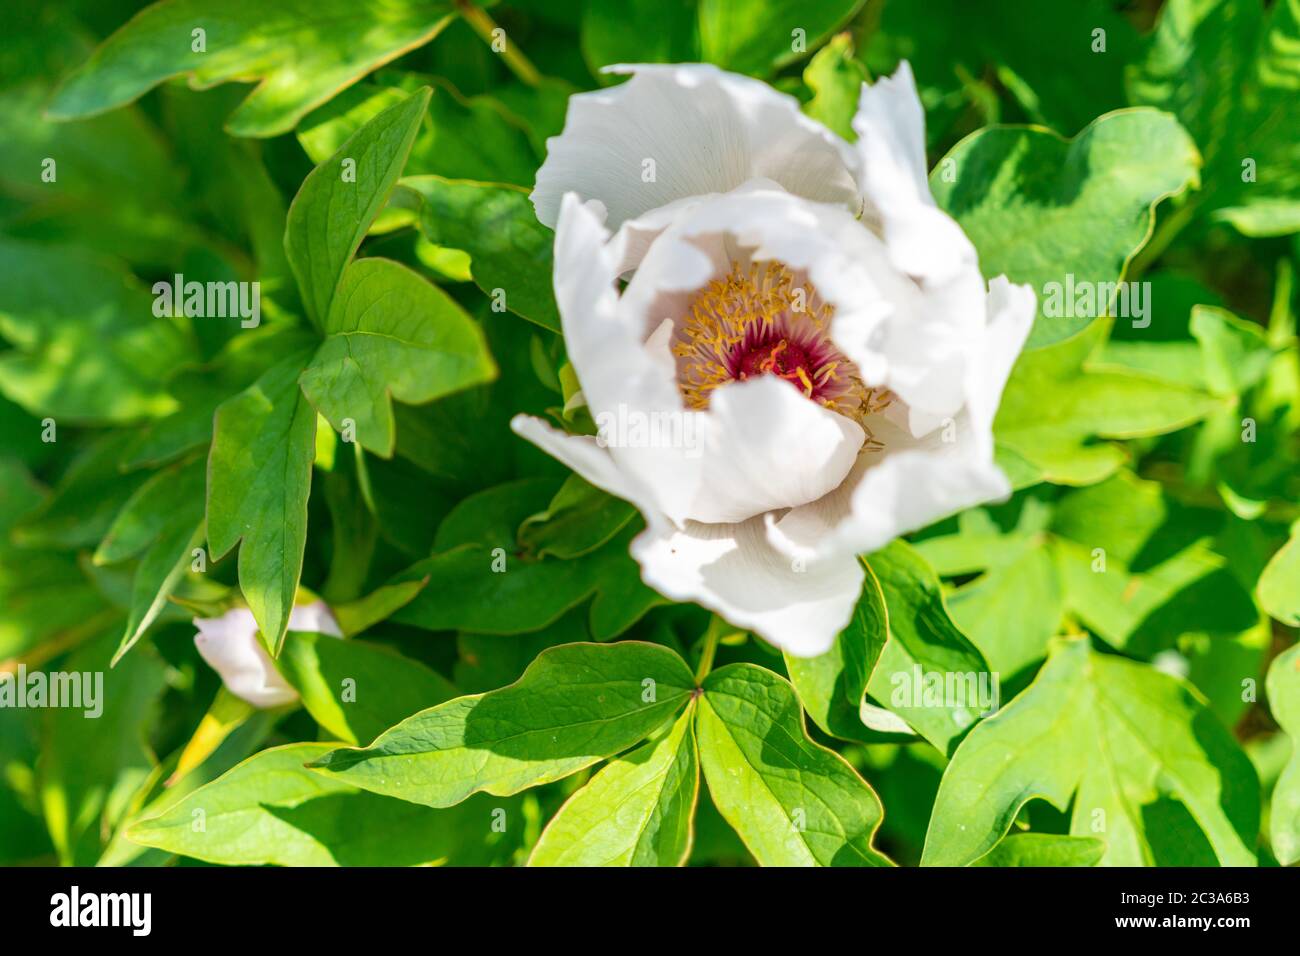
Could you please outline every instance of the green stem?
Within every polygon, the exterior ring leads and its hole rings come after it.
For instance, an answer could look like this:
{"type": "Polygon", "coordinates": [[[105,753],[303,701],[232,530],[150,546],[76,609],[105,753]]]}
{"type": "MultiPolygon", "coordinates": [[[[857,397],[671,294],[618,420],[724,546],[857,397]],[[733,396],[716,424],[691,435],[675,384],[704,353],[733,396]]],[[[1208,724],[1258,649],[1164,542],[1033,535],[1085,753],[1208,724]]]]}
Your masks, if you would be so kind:
{"type": "Polygon", "coordinates": [[[704,636],[704,644],[695,674],[696,683],[700,685],[711,670],[719,642],[727,626],[721,618],[713,616],[704,636]]]}
{"type": "MultiPolygon", "coordinates": [[[[495,21],[472,0],[455,0],[455,6],[460,15],[481,38],[491,47],[495,39],[494,35],[499,28],[495,21]]],[[[541,85],[542,75],[509,38],[500,53],[509,69],[525,84],[535,87],[541,85]]],[[[499,35],[505,37],[504,31],[499,35]]]]}

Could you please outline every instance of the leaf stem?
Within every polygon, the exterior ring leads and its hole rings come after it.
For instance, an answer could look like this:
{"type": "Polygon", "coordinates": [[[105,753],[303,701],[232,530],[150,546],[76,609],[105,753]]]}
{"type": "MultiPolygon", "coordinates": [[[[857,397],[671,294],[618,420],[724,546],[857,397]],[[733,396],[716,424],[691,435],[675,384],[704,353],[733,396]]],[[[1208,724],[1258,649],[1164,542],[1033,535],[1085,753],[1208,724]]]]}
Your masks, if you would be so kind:
{"type": "Polygon", "coordinates": [[[713,615],[704,636],[704,643],[699,662],[695,674],[696,683],[700,685],[711,670],[719,642],[728,625],[720,617],[713,615]]]}
{"type": "Polygon", "coordinates": [[[455,7],[460,15],[479,36],[495,51],[495,43],[498,37],[504,41],[500,53],[508,68],[526,85],[536,87],[540,85],[542,78],[541,74],[516,45],[509,41],[505,33],[487,13],[472,0],[454,0],[455,7]]]}

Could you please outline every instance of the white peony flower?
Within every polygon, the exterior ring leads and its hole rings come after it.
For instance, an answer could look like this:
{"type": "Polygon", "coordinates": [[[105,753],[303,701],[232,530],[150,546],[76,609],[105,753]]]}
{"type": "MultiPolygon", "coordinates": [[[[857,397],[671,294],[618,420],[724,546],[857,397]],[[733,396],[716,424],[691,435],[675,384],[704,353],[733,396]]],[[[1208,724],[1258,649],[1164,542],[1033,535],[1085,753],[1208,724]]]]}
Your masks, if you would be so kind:
{"type": "MultiPolygon", "coordinates": [[[[273,708],[296,700],[298,695],[278,671],[258,635],[258,628],[252,613],[246,608],[233,608],[220,617],[211,619],[195,618],[192,623],[199,629],[194,642],[201,656],[220,676],[230,692],[258,708],[273,708]]],[[[342,638],[342,632],[327,605],[320,600],[306,605],[295,606],[290,615],[288,630],[323,634],[342,638]]]]}
{"type": "Polygon", "coordinates": [[[633,77],[621,86],[571,97],[564,132],[551,140],[532,198],[540,220],[556,229],[554,283],[568,354],[600,432],[595,437],[567,435],[536,419],[519,415],[512,427],[596,485],[637,505],[648,527],[631,545],[647,583],[672,599],[700,603],[795,655],[824,653],[849,620],[865,577],[858,556],[958,510],[1009,494],[1009,483],[993,462],[992,422],[1007,377],[1036,314],[1034,292],[1000,277],[985,285],[974,249],[956,222],[935,206],[926,181],[923,111],[907,64],[892,77],[862,88],[853,146],[801,113],[797,101],[760,82],[703,65],[612,67],[633,77]]]}

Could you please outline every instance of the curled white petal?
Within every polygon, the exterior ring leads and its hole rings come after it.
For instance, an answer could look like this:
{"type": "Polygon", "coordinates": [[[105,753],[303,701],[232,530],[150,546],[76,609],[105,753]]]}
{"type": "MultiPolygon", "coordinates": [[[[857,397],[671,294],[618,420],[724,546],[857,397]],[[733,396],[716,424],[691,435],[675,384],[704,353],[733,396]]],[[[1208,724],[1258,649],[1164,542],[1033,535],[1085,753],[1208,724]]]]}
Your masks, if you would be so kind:
{"type": "Polygon", "coordinates": [[[768,544],[761,517],[734,525],[691,523],[680,529],[664,524],[653,524],[632,542],[632,553],[641,565],[645,583],[674,600],[696,602],[716,612],[735,625],[752,630],[771,643],[797,656],[810,657],[826,652],[849,621],[865,576],[859,561],[851,556],[808,562],[793,560],[768,544]]]}
{"type": "Polygon", "coordinates": [[[992,423],[1006,380],[1032,325],[1037,305],[1032,289],[999,277],[991,282],[988,300],[990,320],[968,357],[964,382],[965,407],[920,438],[911,433],[907,409],[891,409],[889,414],[871,419],[872,432],[885,448],[880,455],[863,454],[845,482],[820,500],[767,519],[770,542],[784,553],[805,558],[876,550],[900,535],[916,530],[970,506],[1003,498],[1011,491],[1008,481],[994,462],[992,423]]]}
{"type": "Polygon", "coordinates": [[[570,97],[564,132],[548,141],[548,157],[538,173],[532,197],[540,221],[554,227],[563,196],[572,190],[584,199],[599,199],[607,210],[611,227],[686,197],[729,191],[755,176],[771,179],[790,192],[816,200],[839,203],[857,212],[860,205],[856,180],[857,155],[840,138],[801,112],[798,101],[756,80],[702,64],[612,66],[606,71],[633,74],[625,84],[570,97]]]}
{"type": "Polygon", "coordinates": [[[977,261],[974,248],[955,221],[936,207],[928,185],[925,145],[924,113],[909,64],[905,60],[893,75],[862,86],[858,110],[851,124],[858,136],[859,172],[861,189],[867,202],[868,215],[884,236],[896,265],[905,273],[929,284],[943,282],[966,270],[977,261]]]}

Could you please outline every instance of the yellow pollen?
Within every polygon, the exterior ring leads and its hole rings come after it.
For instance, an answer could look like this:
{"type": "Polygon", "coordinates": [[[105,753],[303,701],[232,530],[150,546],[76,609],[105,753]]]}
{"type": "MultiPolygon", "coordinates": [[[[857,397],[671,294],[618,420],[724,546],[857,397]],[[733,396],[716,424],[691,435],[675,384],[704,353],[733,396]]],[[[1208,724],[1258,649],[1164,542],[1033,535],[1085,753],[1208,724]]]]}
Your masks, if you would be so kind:
{"type": "MultiPolygon", "coordinates": [[[[671,350],[677,361],[679,387],[689,408],[706,409],[713,391],[724,384],[762,374],[773,374],[790,382],[808,398],[858,422],[887,408],[894,398],[888,390],[869,387],[862,380],[856,366],[840,352],[828,335],[835,307],[823,301],[811,283],[797,284],[793,273],[780,261],[755,262],[746,267],[735,264],[726,276],[710,281],[696,296],[676,325],[671,350]]],[[[878,450],[881,446],[868,429],[865,447],[878,450]]]]}

